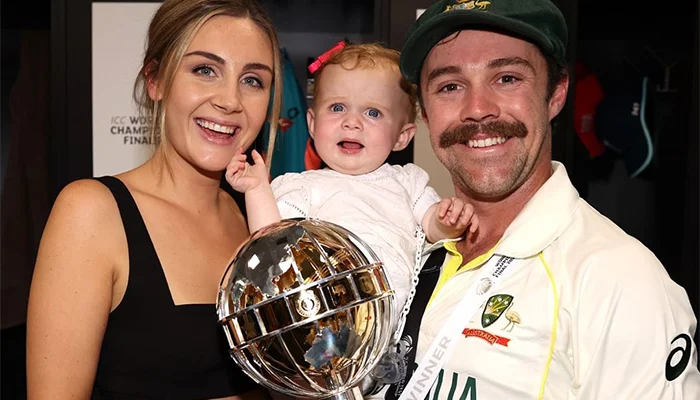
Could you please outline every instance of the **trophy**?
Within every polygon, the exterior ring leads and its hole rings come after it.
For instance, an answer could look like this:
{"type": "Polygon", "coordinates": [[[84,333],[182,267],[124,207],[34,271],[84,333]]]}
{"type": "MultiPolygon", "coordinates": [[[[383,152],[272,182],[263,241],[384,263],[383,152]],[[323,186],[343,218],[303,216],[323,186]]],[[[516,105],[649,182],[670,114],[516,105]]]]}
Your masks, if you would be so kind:
{"type": "Polygon", "coordinates": [[[252,379],[271,390],[300,398],[320,398],[338,400],[363,399],[358,386],[378,362],[389,342],[394,314],[394,294],[380,261],[368,245],[351,232],[337,225],[319,220],[297,218],[284,220],[255,232],[240,249],[224,274],[217,298],[218,319],[226,334],[232,358],[252,379]]]}

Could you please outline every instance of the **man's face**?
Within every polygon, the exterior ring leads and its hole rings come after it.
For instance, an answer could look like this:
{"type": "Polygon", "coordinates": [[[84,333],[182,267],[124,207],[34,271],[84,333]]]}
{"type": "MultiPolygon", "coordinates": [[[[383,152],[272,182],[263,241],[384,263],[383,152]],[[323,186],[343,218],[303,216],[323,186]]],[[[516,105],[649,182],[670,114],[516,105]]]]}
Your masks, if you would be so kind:
{"type": "Polygon", "coordinates": [[[434,47],[425,60],[420,77],[420,87],[423,99],[424,114],[430,133],[431,143],[436,155],[452,174],[456,190],[472,198],[485,200],[501,198],[508,195],[523,184],[537,170],[551,169],[551,133],[550,122],[561,110],[565,102],[568,83],[565,79],[558,85],[550,99],[546,101],[547,81],[546,61],[535,45],[520,39],[488,31],[464,30],[445,39],[434,47]]]}

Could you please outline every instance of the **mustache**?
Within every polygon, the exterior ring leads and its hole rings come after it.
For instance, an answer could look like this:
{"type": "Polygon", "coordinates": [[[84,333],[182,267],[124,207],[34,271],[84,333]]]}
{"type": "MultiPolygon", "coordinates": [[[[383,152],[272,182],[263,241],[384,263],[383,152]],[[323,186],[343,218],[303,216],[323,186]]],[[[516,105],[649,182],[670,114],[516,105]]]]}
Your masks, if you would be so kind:
{"type": "Polygon", "coordinates": [[[440,148],[446,148],[459,143],[464,143],[470,140],[476,135],[480,133],[485,133],[490,135],[503,137],[507,139],[513,137],[521,138],[526,136],[528,132],[526,126],[521,121],[512,122],[496,121],[485,123],[474,123],[462,125],[452,129],[448,129],[440,135],[439,144],[440,148]]]}

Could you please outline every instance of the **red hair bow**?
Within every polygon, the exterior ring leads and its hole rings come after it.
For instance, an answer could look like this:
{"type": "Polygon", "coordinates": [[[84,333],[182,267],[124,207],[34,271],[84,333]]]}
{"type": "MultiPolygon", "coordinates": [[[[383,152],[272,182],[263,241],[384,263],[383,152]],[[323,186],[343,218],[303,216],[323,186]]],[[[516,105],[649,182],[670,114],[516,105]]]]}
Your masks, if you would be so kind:
{"type": "Polygon", "coordinates": [[[318,57],[313,63],[308,66],[308,70],[312,75],[319,69],[332,57],[334,53],[342,49],[348,44],[344,40],[339,42],[330,49],[325,52],[318,57]]]}

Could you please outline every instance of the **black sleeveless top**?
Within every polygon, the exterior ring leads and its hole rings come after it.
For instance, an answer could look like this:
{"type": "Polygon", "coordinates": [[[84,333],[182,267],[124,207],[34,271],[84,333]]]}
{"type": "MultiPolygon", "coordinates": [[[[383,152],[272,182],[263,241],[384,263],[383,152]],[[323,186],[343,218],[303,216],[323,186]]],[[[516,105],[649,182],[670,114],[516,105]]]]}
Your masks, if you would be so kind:
{"type": "Polygon", "coordinates": [[[103,342],[93,392],[92,399],[199,399],[223,397],[243,393],[258,387],[251,379],[246,376],[229,355],[223,329],[218,325],[215,304],[174,305],[163,270],[142,217],[132,196],[124,184],[118,178],[106,176],[97,179],[108,187],[116,199],[128,242],[129,260],[129,273],[127,287],[122,301],[109,317],[103,342]]]}

